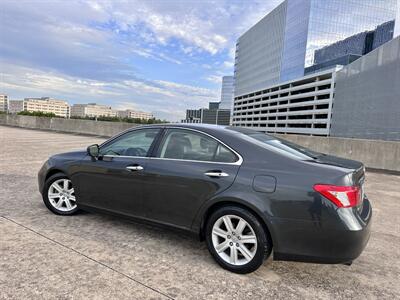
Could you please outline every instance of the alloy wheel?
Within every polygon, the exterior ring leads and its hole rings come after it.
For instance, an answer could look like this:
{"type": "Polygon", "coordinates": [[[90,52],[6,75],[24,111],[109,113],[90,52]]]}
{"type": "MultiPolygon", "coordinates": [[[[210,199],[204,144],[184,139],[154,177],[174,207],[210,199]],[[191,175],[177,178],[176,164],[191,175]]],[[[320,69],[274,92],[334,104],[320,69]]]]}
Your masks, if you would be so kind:
{"type": "Polygon", "coordinates": [[[48,190],[48,198],[51,205],[57,210],[65,212],[69,212],[73,210],[77,207],[74,189],[70,180],[65,178],[63,179],[59,179],[53,182],[50,186],[48,190]]]}
{"type": "Polygon", "coordinates": [[[247,221],[236,215],[224,215],[215,222],[212,229],[212,240],[213,246],[218,255],[226,262],[233,265],[243,265],[249,263],[255,256],[257,249],[257,238],[253,229],[247,221]]]}

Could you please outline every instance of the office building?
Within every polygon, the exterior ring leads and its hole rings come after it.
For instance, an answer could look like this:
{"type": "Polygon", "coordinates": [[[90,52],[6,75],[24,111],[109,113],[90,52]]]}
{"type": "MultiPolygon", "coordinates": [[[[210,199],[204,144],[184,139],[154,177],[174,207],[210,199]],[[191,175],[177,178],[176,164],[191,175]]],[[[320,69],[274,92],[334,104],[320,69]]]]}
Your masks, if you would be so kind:
{"type": "MultiPolygon", "coordinates": [[[[378,1],[374,0],[355,0],[351,1],[341,0],[332,1],[316,0],[286,0],[277,7],[241,36],[237,41],[235,59],[235,97],[258,91],[277,84],[304,76],[305,69],[315,64],[316,51],[324,47],[346,39],[351,36],[367,31],[375,30],[377,37],[375,46],[372,42],[372,48],[385,41],[390,40],[393,36],[393,30],[387,30],[391,26],[396,26],[396,20],[397,0],[378,1]]],[[[341,63],[351,63],[355,57],[344,58],[341,63]]],[[[352,44],[343,42],[342,47],[352,46],[352,44]]],[[[319,65],[325,61],[318,61],[319,65]]]]}
{"type": "Polygon", "coordinates": [[[223,76],[222,78],[221,97],[221,101],[219,105],[220,110],[221,109],[227,109],[232,110],[233,108],[234,86],[234,77],[232,76],[223,76]]]}
{"type": "Polygon", "coordinates": [[[400,75],[400,35],[346,66],[317,72],[294,80],[288,81],[260,90],[236,97],[233,114],[233,126],[249,127],[262,132],[286,134],[300,134],[388,140],[400,140],[400,98],[400,75]]]}
{"type": "Polygon", "coordinates": [[[196,109],[188,109],[186,112],[186,118],[180,121],[183,123],[199,123],[208,124],[225,125],[229,125],[230,121],[231,111],[228,109],[219,109],[219,102],[209,102],[209,108],[203,108],[195,110],[196,109]]]}
{"type": "Polygon", "coordinates": [[[334,104],[332,112],[332,123],[330,133],[331,136],[341,137],[392,140],[400,141],[400,37],[396,38],[345,67],[336,74],[336,83],[334,104]]]}
{"type": "Polygon", "coordinates": [[[12,114],[15,114],[24,110],[24,100],[9,100],[8,105],[8,112],[12,114]]]}
{"type": "Polygon", "coordinates": [[[110,107],[112,106],[103,105],[94,103],[89,103],[87,104],[74,104],[71,108],[71,116],[76,117],[91,117],[93,118],[102,116],[105,117],[115,117],[118,113],[110,107]]]}
{"type": "Polygon", "coordinates": [[[66,101],[56,99],[48,97],[43,97],[39,98],[25,98],[23,101],[23,111],[36,112],[53,113],[57,116],[67,118],[70,116],[70,107],[66,101]]]}
{"type": "Polygon", "coordinates": [[[0,94],[0,112],[7,112],[8,110],[8,96],[3,94],[0,94]]]}
{"type": "Polygon", "coordinates": [[[155,118],[154,117],[152,113],[151,113],[140,111],[133,110],[127,109],[128,110],[121,111],[117,111],[117,116],[121,118],[141,119],[147,120],[155,118]]]}
{"type": "Polygon", "coordinates": [[[374,30],[369,31],[365,31],[349,37],[345,39],[319,49],[314,52],[314,63],[312,66],[305,68],[305,74],[311,73],[320,70],[331,68],[336,65],[346,65],[377,48],[392,39],[394,30],[394,21],[390,21],[377,26],[374,30]]]}

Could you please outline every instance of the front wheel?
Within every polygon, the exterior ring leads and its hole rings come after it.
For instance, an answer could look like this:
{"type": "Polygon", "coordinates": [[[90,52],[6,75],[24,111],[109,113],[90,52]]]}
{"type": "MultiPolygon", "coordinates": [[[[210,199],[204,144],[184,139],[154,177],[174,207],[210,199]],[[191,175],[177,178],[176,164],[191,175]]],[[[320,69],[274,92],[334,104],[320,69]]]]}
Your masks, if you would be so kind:
{"type": "Polygon", "coordinates": [[[243,274],[252,272],[259,268],[267,257],[271,254],[272,244],[268,235],[257,217],[247,210],[240,207],[230,206],[225,206],[214,212],[209,218],[206,225],[206,241],[208,249],[216,261],[224,268],[230,271],[243,274]]]}
{"type": "Polygon", "coordinates": [[[53,175],[46,180],[44,189],[42,197],[45,204],[47,208],[51,211],[56,214],[63,215],[70,215],[74,214],[79,210],[77,206],[74,188],[70,179],[61,173],[53,175]]]}

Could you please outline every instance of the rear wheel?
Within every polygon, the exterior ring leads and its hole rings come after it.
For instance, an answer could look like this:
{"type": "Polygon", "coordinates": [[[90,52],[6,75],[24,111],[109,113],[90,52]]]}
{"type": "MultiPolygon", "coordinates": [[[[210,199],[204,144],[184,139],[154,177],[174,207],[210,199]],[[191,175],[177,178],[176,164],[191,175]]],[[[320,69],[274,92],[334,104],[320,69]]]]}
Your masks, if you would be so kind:
{"type": "Polygon", "coordinates": [[[247,210],[239,207],[231,206],[225,206],[214,212],[209,218],[206,225],[206,240],[208,248],[214,258],[223,268],[236,273],[247,273],[255,271],[271,253],[272,247],[269,237],[257,217],[247,210]]]}
{"type": "Polygon", "coordinates": [[[79,210],[76,203],[75,191],[71,181],[65,174],[59,173],[54,175],[53,175],[47,179],[45,185],[42,197],[45,204],[47,208],[51,211],[56,214],[63,215],[71,215],[75,213],[79,210]]]}

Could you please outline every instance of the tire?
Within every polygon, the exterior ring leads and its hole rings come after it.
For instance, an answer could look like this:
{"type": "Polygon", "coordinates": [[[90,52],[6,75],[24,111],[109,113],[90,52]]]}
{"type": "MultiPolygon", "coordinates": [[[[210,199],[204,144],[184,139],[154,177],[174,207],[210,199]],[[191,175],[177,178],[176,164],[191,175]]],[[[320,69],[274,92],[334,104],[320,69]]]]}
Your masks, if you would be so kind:
{"type": "Polygon", "coordinates": [[[261,266],[266,258],[268,258],[272,250],[272,243],[268,233],[255,215],[247,210],[243,208],[235,206],[224,206],[211,214],[206,223],[206,242],[209,251],[219,265],[232,272],[242,274],[253,272],[261,266]],[[227,225],[232,229],[229,231],[227,225]],[[230,220],[230,225],[228,219],[230,220]]]}
{"type": "Polygon", "coordinates": [[[75,193],[72,184],[70,180],[64,173],[58,173],[51,176],[46,180],[43,191],[42,196],[44,203],[49,210],[55,214],[60,215],[72,215],[78,212],[79,209],[76,203],[75,193]]]}

